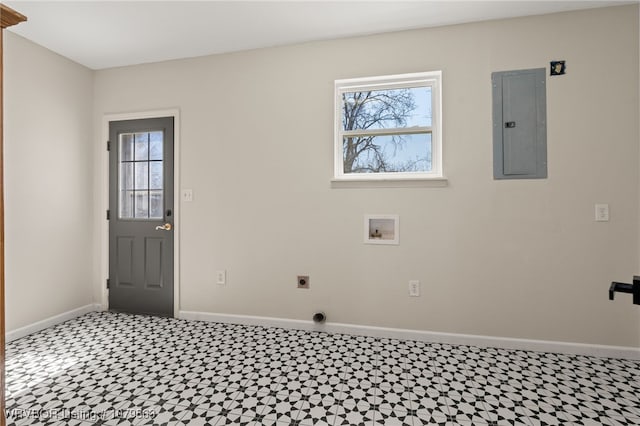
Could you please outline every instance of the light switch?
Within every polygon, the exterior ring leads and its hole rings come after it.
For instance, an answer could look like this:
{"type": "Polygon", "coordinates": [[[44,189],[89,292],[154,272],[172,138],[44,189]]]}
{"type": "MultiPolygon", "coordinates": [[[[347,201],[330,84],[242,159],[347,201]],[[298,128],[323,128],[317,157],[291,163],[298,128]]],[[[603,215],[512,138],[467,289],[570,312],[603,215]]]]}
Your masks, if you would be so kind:
{"type": "Polygon", "coordinates": [[[602,222],[610,221],[609,220],[609,205],[607,204],[595,204],[595,221],[602,222]]]}
{"type": "Polygon", "coordinates": [[[191,189],[183,189],[182,192],[182,201],[187,202],[192,202],[193,200],[193,190],[191,189]]]}
{"type": "Polygon", "coordinates": [[[420,295],[420,281],[418,280],[413,280],[409,281],[409,296],[412,297],[419,297],[420,295]]]}

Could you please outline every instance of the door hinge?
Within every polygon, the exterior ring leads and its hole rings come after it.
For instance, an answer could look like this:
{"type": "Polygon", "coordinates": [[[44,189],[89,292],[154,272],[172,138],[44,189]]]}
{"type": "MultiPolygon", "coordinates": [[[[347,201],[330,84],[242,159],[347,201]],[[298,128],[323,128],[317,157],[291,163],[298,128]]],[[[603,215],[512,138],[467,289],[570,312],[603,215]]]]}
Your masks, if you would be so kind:
{"type": "Polygon", "coordinates": [[[106,210],[106,220],[110,220],[110,210],[106,210]]]}
{"type": "Polygon", "coordinates": [[[106,288],[109,289],[110,289],[110,279],[106,279],[106,288]]]}
{"type": "Polygon", "coordinates": [[[107,151],[110,151],[111,146],[111,142],[109,141],[107,141],[107,151]]]}

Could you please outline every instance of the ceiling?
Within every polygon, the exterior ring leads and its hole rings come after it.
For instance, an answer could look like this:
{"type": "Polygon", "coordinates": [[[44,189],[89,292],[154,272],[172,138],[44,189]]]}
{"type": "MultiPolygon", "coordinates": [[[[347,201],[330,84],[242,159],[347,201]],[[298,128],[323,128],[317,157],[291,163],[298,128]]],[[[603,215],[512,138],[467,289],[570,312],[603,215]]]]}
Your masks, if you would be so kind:
{"type": "Polygon", "coordinates": [[[4,3],[29,17],[27,22],[11,28],[11,31],[92,69],[100,69],[312,41],[519,16],[534,15],[631,3],[639,1],[531,1],[527,0],[493,1],[434,1],[430,0],[396,1],[304,1],[89,1],[29,1],[17,0],[4,3]]]}

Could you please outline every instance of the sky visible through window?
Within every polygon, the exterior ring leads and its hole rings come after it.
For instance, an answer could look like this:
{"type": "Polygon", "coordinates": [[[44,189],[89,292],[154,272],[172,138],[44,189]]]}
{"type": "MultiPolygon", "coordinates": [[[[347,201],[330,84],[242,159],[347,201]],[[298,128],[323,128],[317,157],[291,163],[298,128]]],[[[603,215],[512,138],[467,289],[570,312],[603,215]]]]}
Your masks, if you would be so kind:
{"type": "MultiPolygon", "coordinates": [[[[392,89],[372,91],[348,92],[343,94],[343,130],[349,131],[428,127],[432,126],[432,94],[430,86],[401,89],[392,89]]],[[[406,172],[427,172],[432,170],[431,156],[432,144],[430,133],[415,133],[417,134],[347,136],[343,140],[345,173],[406,172]]]]}

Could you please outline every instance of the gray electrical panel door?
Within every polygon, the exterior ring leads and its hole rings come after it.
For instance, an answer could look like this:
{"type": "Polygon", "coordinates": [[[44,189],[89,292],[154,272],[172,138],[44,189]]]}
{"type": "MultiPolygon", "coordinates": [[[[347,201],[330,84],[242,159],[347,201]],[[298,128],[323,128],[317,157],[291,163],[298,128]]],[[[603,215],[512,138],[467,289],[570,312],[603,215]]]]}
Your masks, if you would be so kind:
{"type": "Polygon", "coordinates": [[[546,107],[545,68],[535,69],[498,72],[492,73],[493,98],[493,132],[494,164],[494,179],[522,179],[547,178],[546,119],[546,107]]]}

